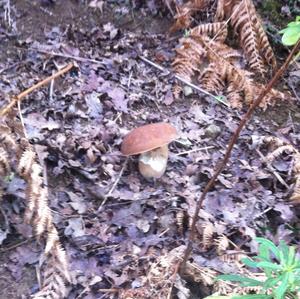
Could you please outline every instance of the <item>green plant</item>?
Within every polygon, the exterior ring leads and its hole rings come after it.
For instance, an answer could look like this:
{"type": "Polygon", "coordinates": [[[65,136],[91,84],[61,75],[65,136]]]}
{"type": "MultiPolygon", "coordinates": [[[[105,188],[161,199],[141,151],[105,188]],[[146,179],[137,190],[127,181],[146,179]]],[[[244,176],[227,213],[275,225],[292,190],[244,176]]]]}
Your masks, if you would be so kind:
{"type": "Polygon", "coordinates": [[[279,33],[283,34],[282,39],[282,43],[287,46],[291,46],[295,44],[296,44],[300,37],[300,16],[297,16],[295,21],[294,22],[290,22],[285,29],[281,30],[279,33]]]}
{"type": "Polygon", "coordinates": [[[246,266],[257,268],[262,270],[266,276],[266,281],[261,281],[251,278],[238,275],[221,275],[217,277],[217,279],[237,282],[243,287],[261,287],[261,291],[260,294],[253,294],[237,296],[234,296],[234,299],[240,298],[243,299],[263,299],[267,298],[282,299],[288,295],[291,298],[299,298],[300,286],[300,260],[296,255],[296,251],[294,246],[287,246],[286,243],[282,242],[277,246],[270,240],[263,238],[256,238],[256,240],[259,244],[259,254],[252,259],[248,258],[242,259],[242,261],[246,266]]]}

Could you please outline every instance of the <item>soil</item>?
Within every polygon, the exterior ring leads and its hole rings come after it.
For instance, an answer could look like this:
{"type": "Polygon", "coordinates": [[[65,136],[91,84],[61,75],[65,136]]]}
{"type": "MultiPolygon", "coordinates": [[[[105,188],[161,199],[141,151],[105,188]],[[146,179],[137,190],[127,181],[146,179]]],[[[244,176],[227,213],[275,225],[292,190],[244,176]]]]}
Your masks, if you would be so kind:
{"type": "MultiPolygon", "coordinates": [[[[173,121],[184,131],[187,126],[195,127],[195,133],[188,131],[185,136],[195,140],[195,147],[205,146],[193,134],[200,134],[206,145],[212,145],[204,133],[208,125],[202,125],[204,116],[199,111],[206,111],[209,123],[217,124],[224,131],[219,139],[212,139],[217,150],[213,152],[215,166],[234,128],[240,119],[241,112],[233,112],[205,97],[194,94],[184,100],[165,105],[166,98],[161,95],[171,86],[168,82],[168,74],[164,74],[144,64],[142,66],[134,65],[131,70],[123,75],[133,74],[132,81],[143,80],[141,90],[131,89],[138,96],[143,93],[142,100],[134,101],[128,113],[115,111],[112,105],[104,100],[105,117],[101,119],[113,133],[106,134],[97,131],[97,126],[102,126],[94,118],[92,122],[86,117],[74,120],[80,113],[80,102],[76,96],[64,97],[62,95],[70,85],[75,86],[75,75],[64,82],[61,78],[54,83],[57,88],[56,99],[63,98],[63,109],[59,108],[60,104],[48,99],[48,90],[39,93],[24,102],[24,117],[32,113],[40,113],[61,123],[65,128],[45,135],[37,133],[32,142],[48,147],[48,177],[52,200],[51,208],[55,211],[57,225],[64,245],[72,257],[72,267],[76,268],[76,257],[88,259],[90,264],[95,263],[107,266],[115,253],[109,246],[115,245],[126,251],[121,243],[124,239],[123,232],[133,235],[140,241],[136,243],[142,248],[148,241],[151,248],[151,240],[141,240],[139,233],[132,227],[127,228],[121,220],[110,232],[106,225],[111,218],[117,219],[129,217],[131,210],[135,213],[132,221],[137,221],[137,213],[143,213],[143,219],[149,218],[151,236],[167,232],[166,240],[155,243],[160,252],[184,244],[186,237],[177,233],[173,210],[184,206],[186,195],[183,194],[186,186],[178,174],[191,175],[193,182],[193,189],[190,194],[197,194],[211,175],[211,166],[208,154],[202,154],[200,159],[196,154],[187,162],[179,156],[171,156],[168,176],[160,182],[149,182],[139,177],[134,159],[130,160],[125,176],[128,181],[121,180],[120,187],[108,201],[104,216],[97,212],[103,196],[115,180],[124,162],[117,152],[121,141],[117,133],[123,133],[123,125],[128,130],[146,121],[173,121]],[[109,166],[95,179],[97,168],[87,162],[84,156],[86,152],[80,138],[69,141],[74,143],[74,151],[72,155],[57,147],[50,149],[49,143],[55,134],[73,131],[82,133],[84,141],[101,136],[107,143],[102,144],[103,161],[101,165],[109,166]],[[89,201],[85,212],[79,216],[85,221],[86,230],[108,230],[107,234],[97,235],[97,239],[113,238],[112,244],[99,245],[94,239],[77,239],[70,235],[64,235],[66,225],[71,225],[69,221],[79,215],[63,202],[67,199],[65,192],[72,196],[76,193],[89,201]],[[60,162],[77,160],[89,167],[85,172],[68,164],[68,171],[61,173],[60,162]],[[172,218],[172,228],[165,228],[160,220],[163,216],[166,223],[172,218]],[[225,127],[226,110],[230,116],[231,128],[225,127]],[[139,192],[138,203],[132,203],[130,196],[139,192]],[[120,201],[120,195],[127,187],[137,192],[125,193],[120,201]],[[197,125],[190,123],[191,113],[197,118],[197,125]],[[160,89],[158,93],[160,100],[155,100],[155,88],[160,89]],[[75,111],[73,115],[67,110],[71,105],[75,111]],[[116,124],[120,127],[120,131],[114,132],[116,124]],[[198,175],[195,165],[199,166],[201,170],[198,175]],[[217,118],[212,113],[212,109],[217,111],[217,118]],[[141,74],[141,78],[135,77],[136,73],[141,74]],[[110,157],[106,152],[113,153],[110,157]]],[[[128,51],[143,44],[148,52],[154,57],[158,50],[175,45],[177,36],[169,37],[165,34],[173,23],[171,16],[165,13],[141,13],[130,6],[114,1],[109,1],[111,10],[104,8],[104,12],[88,7],[86,1],[64,0],[58,1],[16,0],[11,2],[14,30],[0,32],[0,69],[8,76],[7,85],[12,84],[12,88],[7,91],[11,94],[16,94],[47,74],[42,72],[50,65],[61,64],[65,61],[58,57],[54,64],[52,57],[36,53],[30,54],[28,45],[32,43],[47,44],[55,32],[66,34],[72,42],[72,51],[76,47],[86,51],[86,57],[93,53],[93,59],[109,58],[109,52],[118,52],[126,62],[134,56],[128,51]],[[95,31],[110,22],[123,33],[133,32],[138,38],[133,40],[128,48],[118,41],[95,42],[88,40],[96,36],[95,31]],[[128,13],[116,13],[116,8],[125,6],[128,13]],[[97,57],[98,51],[102,51],[103,57],[97,57]],[[164,44],[158,46],[160,38],[164,44]]],[[[9,299],[27,298],[38,289],[38,280],[36,268],[37,261],[22,264],[23,270],[18,279],[12,274],[11,262],[18,246],[9,249],[12,245],[20,243],[20,247],[27,238],[19,238],[21,233],[13,228],[0,249],[0,299],[9,299]]],[[[253,121],[242,135],[239,146],[247,149],[247,154],[240,149],[234,153],[232,161],[247,161],[255,166],[254,155],[249,148],[249,138],[256,133],[291,132],[291,127],[295,125],[293,133],[295,135],[300,116],[299,102],[280,103],[264,112],[260,110],[254,117],[253,121]]],[[[238,190],[236,198],[238,205],[243,199],[243,191],[239,189],[241,181],[228,182],[241,170],[234,170],[231,162],[221,182],[214,190],[221,191],[225,184],[231,185],[225,190],[222,199],[212,196],[211,200],[220,205],[222,201],[231,198],[227,190],[238,190]]],[[[276,214],[266,216],[257,226],[250,224],[258,233],[261,224],[261,232],[274,229],[278,235],[277,228],[285,222],[276,214]]],[[[288,194],[288,190],[283,189],[271,180],[270,177],[262,178],[261,182],[280,196],[288,194]]],[[[16,215],[24,209],[24,198],[20,197],[20,209],[16,212],[7,198],[4,199],[9,214],[16,215]]],[[[183,142],[170,145],[171,151],[178,153],[190,148],[186,147],[183,142]]],[[[76,285],[69,298],[106,298],[104,297],[77,297],[83,290],[82,284],[76,291],[76,285]]],[[[243,232],[233,227],[233,239],[244,238],[243,232]]],[[[255,188],[245,174],[242,179],[245,183],[245,189],[255,188]]],[[[116,71],[110,73],[105,79],[122,79],[116,71]]],[[[109,281],[105,280],[99,289],[108,288],[109,281]]],[[[87,68],[83,65],[81,71],[86,80],[87,68]]],[[[263,201],[260,205],[261,212],[267,208],[263,201]]],[[[258,196],[264,197],[262,189],[258,189],[258,196]]],[[[12,226],[21,223],[10,219],[12,226]]],[[[106,76],[94,68],[96,75],[106,76]]],[[[138,283],[138,279],[134,278],[129,284],[138,283]]],[[[209,212],[213,213],[213,209],[206,205],[209,212]]],[[[36,244],[34,240],[30,239],[29,244],[36,244]]],[[[101,155],[97,155],[97,161],[101,161],[101,155]]],[[[105,273],[99,270],[99,277],[105,273]]],[[[91,271],[90,276],[97,275],[91,271]]],[[[142,227],[141,221],[137,226],[142,227]]],[[[114,259],[121,258],[121,254],[114,259]]],[[[246,247],[253,246],[249,243],[246,247]]]]}

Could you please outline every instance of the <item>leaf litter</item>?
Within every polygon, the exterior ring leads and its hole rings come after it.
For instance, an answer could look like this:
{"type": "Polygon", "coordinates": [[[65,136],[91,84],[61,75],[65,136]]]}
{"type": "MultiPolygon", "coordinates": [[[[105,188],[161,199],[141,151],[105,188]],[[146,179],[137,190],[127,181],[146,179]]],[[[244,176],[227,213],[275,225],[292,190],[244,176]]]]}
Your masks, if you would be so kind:
{"type": "MultiPolygon", "coordinates": [[[[289,109],[284,102],[266,112],[258,111],[249,125],[243,132],[230,161],[206,200],[197,225],[197,238],[187,277],[179,277],[176,270],[187,241],[189,225],[198,196],[222,158],[229,139],[240,119],[240,112],[220,105],[209,98],[195,92],[176,99],[173,95],[174,78],[139,60],[139,54],[170,69],[177,40],[168,37],[166,33],[173,23],[167,9],[153,1],[134,1],[139,9],[132,12],[138,19],[127,19],[131,26],[122,23],[122,9],[133,9],[115,1],[91,1],[89,9],[82,4],[68,4],[71,8],[93,16],[89,24],[80,23],[67,26],[50,22],[44,32],[38,34],[20,30],[18,40],[20,54],[8,53],[0,59],[0,70],[13,66],[0,74],[1,105],[5,105],[8,95],[15,95],[71,60],[67,56],[88,58],[77,62],[79,67],[65,77],[55,80],[52,92],[50,86],[36,91],[21,104],[27,134],[32,143],[44,147],[39,149],[45,162],[48,175],[49,201],[55,223],[67,252],[73,277],[69,298],[146,298],[150,297],[167,298],[171,294],[176,298],[190,298],[191,294],[198,295],[191,286],[193,280],[207,295],[218,288],[209,279],[221,271],[227,273],[237,268],[228,261],[240,259],[235,252],[246,253],[256,251],[255,236],[264,236],[276,242],[283,240],[293,243],[300,241],[295,230],[299,229],[299,210],[288,202],[292,191],[281,184],[258,154],[258,149],[266,157],[268,150],[255,141],[263,136],[275,136],[296,146],[299,144],[297,105],[289,109]],[[136,159],[130,159],[121,178],[119,174],[126,160],[119,152],[122,139],[130,130],[140,125],[160,121],[170,122],[179,130],[181,139],[170,145],[170,161],[165,175],[158,182],[147,181],[138,174],[136,159]],[[149,16],[159,25],[160,19],[155,15],[157,11],[170,18],[164,32],[147,30],[143,17],[149,16]],[[279,111],[284,116],[277,122],[271,118],[279,111]],[[208,150],[192,151],[211,146],[208,150]],[[103,20],[97,19],[99,12],[103,20]]],[[[0,182],[5,192],[2,200],[0,238],[3,251],[19,242],[29,241],[12,249],[4,267],[17,281],[21,281],[27,267],[37,264],[42,250],[32,236],[31,227],[22,221],[26,198],[24,180],[13,177],[0,182]]],[[[290,187],[293,183],[291,153],[287,152],[272,162],[272,166],[290,187]]],[[[36,278],[32,277],[23,296],[28,296],[38,288],[36,278]]],[[[48,1],[47,11],[56,14],[60,4],[48,1]]],[[[23,11],[29,8],[16,2],[14,12],[23,11]]],[[[5,34],[3,39],[8,45],[12,45],[12,36],[5,34]]],[[[15,15],[14,19],[20,27],[24,20],[15,15]]]]}

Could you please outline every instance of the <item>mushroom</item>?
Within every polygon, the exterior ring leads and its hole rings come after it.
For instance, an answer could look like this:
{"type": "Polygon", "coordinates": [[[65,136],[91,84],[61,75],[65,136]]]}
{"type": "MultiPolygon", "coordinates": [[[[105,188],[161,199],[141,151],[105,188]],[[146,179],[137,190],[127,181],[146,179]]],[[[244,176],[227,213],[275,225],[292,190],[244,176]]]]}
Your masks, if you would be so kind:
{"type": "Polygon", "coordinates": [[[168,157],[168,144],[177,137],[177,131],[173,126],[167,123],[155,123],[142,126],[133,130],[125,136],[121,146],[121,151],[123,155],[128,156],[140,154],[138,164],[140,173],[146,178],[160,178],[164,173],[166,169],[168,157]]]}

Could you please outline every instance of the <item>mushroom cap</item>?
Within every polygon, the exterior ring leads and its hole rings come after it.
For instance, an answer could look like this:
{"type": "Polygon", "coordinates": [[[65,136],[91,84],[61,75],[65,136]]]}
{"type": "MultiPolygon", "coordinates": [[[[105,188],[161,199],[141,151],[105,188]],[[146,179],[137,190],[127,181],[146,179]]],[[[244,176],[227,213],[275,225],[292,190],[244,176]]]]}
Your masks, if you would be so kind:
{"type": "Polygon", "coordinates": [[[146,152],[170,143],[172,141],[177,138],[177,133],[176,128],[171,125],[167,123],[161,123],[155,123],[142,126],[137,128],[133,130],[125,136],[121,146],[121,151],[123,155],[127,156],[134,155],[146,152]]]}

